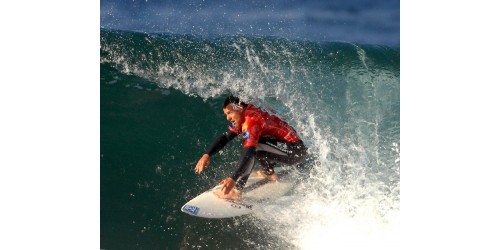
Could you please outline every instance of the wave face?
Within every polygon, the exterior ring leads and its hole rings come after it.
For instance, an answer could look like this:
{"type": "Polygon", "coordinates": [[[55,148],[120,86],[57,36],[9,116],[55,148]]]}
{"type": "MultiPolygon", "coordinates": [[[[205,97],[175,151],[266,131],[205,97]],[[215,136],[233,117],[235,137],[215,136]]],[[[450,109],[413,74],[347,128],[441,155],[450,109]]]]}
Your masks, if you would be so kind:
{"type": "Polygon", "coordinates": [[[398,48],[337,42],[307,42],[265,37],[229,36],[209,39],[186,35],[126,32],[102,29],[100,42],[101,86],[101,248],[159,248],[290,249],[312,249],[316,246],[390,245],[397,241],[400,187],[400,53],[398,48]],[[228,94],[237,95],[279,115],[296,128],[317,162],[292,193],[268,204],[251,216],[220,220],[200,220],[181,213],[179,209],[187,201],[231,174],[241,152],[241,143],[235,140],[220,154],[214,157],[210,168],[201,176],[194,174],[194,165],[216,135],[224,131],[228,125],[222,112],[222,102],[228,94]]]}

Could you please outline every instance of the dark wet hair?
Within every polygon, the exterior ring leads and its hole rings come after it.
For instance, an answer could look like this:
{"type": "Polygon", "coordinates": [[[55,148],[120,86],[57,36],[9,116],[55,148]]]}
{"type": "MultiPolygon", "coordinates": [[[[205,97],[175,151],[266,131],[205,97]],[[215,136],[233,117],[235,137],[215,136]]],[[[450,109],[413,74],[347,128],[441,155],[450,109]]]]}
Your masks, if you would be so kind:
{"type": "Polygon", "coordinates": [[[227,97],[224,102],[223,107],[224,109],[227,105],[231,104],[240,105],[246,108],[247,104],[243,102],[237,97],[231,95],[227,97]]]}

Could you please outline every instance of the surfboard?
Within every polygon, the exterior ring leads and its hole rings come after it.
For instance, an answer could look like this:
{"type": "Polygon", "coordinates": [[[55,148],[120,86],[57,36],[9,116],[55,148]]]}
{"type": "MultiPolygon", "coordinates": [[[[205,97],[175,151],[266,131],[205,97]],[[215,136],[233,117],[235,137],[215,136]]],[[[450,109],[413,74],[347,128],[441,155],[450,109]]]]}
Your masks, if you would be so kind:
{"type": "Polygon", "coordinates": [[[291,168],[283,167],[275,168],[275,173],[278,177],[278,181],[271,181],[267,178],[260,176],[253,171],[242,191],[242,200],[236,201],[218,198],[213,192],[220,189],[221,185],[218,185],[192,199],[183,206],[182,205],[181,211],[192,216],[207,218],[226,218],[240,216],[252,213],[256,209],[263,204],[266,200],[279,198],[284,195],[293,188],[295,181],[291,176],[291,168]]]}

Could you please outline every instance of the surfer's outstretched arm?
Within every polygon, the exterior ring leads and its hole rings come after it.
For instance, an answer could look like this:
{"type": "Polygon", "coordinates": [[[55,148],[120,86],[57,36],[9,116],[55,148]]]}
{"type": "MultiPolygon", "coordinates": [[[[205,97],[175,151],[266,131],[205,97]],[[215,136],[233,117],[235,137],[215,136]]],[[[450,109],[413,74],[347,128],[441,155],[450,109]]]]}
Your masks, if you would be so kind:
{"type": "Polygon", "coordinates": [[[226,131],[216,138],[212,143],[206,153],[207,154],[210,156],[220,151],[226,144],[237,136],[237,134],[233,132],[228,130],[229,131],[226,131]]]}
{"type": "Polygon", "coordinates": [[[211,145],[208,150],[199,160],[195,168],[195,172],[197,173],[201,173],[204,169],[208,167],[210,163],[210,157],[214,154],[220,151],[226,144],[237,136],[237,134],[231,131],[226,131],[216,138],[211,145]]]}

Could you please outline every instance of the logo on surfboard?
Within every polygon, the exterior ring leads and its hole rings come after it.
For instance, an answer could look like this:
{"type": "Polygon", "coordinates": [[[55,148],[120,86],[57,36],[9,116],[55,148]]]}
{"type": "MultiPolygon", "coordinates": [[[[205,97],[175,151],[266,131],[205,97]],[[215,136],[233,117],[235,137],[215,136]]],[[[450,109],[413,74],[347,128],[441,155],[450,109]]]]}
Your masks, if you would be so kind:
{"type": "Polygon", "coordinates": [[[195,206],[187,205],[186,204],[183,208],[183,211],[196,215],[198,214],[199,210],[199,208],[195,206]]]}

